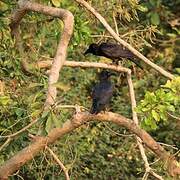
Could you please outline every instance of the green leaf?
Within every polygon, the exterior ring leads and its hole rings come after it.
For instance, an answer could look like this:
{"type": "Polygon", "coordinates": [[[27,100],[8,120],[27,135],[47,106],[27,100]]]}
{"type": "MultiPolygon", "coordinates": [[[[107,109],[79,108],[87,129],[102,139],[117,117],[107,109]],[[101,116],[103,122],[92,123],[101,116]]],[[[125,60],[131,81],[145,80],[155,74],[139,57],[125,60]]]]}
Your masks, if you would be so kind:
{"type": "Polygon", "coordinates": [[[45,110],[47,111],[44,111],[41,117],[43,119],[48,116],[49,112],[49,110],[45,110]]]}
{"type": "Polygon", "coordinates": [[[51,115],[52,114],[50,114],[46,122],[46,126],[45,129],[48,134],[50,131],[54,126],[53,121],[51,115]]]}
{"type": "Polygon", "coordinates": [[[149,0],[149,1],[152,6],[156,6],[156,0],[149,0]]]}
{"type": "Polygon", "coordinates": [[[167,107],[168,111],[175,112],[175,107],[172,105],[170,105],[167,107]]]}
{"type": "Polygon", "coordinates": [[[156,128],[157,130],[157,125],[155,121],[151,121],[151,128],[155,130],[156,128]]]}
{"type": "Polygon", "coordinates": [[[54,123],[54,125],[57,129],[57,127],[61,127],[61,125],[60,121],[54,113],[52,113],[52,117],[51,117],[54,123]]]}
{"type": "Polygon", "coordinates": [[[0,96],[0,105],[4,106],[8,105],[11,101],[10,97],[8,96],[0,96]]]}
{"type": "Polygon", "coordinates": [[[46,126],[45,129],[48,134],[51,130],[52,129],[57,127],[61,127],[61,123],[60,122],[56,116],[53,112],[51,112],[46,122],[46,126]]]}
{"type": "Polygon", "coordinates": [[[151,13],[151,18],[150,19],[152,24],[155,25],[159,25],[160,21],[160,17],[159,17],[158,13],[154,12],[155,13],[151,13]]]}
{"type": "Polygon", "coordinates": [[[61,82],[58,82],[52,85],[59,89],[65,91],[65,92],[71,89],[70,85],[66,85],[61,82]]]}
{"type": "Polygon", "coordinates": [[[157,121],[160,121],[160,117],[158,113],[154,110],[152,110],[151,113],[152,113],[152,117],[157,121]]]}
{"type": "Polygon", "coordinates": [[[162,120],[163,121],[167,121],[167,117],[165,113],[160,113],[160,117],[162,120]]]}
{"type": "Polygon", "coordinates": [[[146,117],[144,121],[146,125],[151,125],[152,119],[148,117],[147,118],[146,117]]]}
{"type": "Polygon", "coordinates": [[[137,8],[139,11],[143,12],[147,12],[148,10],[148,8],[147,7],[142,5],[138,5],[137,8]]]}
{"type": "Polygon", "coordinates": [[[23,109],[17,108],[15,111],[16,115],[19,117],[21,117],[23,115],[24,111],[23,109]]]}
{"type": "Polygon", "coordinates": [[[56,7],[59,7],[60,5],[60,1],[62,0],[51,0],[52,4],[56,7]]]}

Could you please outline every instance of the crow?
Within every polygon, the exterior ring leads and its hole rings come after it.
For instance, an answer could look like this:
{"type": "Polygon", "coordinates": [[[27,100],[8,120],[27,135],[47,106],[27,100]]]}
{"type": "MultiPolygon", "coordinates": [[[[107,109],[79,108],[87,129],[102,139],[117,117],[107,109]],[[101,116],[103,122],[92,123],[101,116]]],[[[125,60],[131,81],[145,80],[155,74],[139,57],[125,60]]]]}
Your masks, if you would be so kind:
{"type": "Polygon", "coordinates": [[[129,50],[121,45],[113,43],[107,42],[106,43],[102,43],[98,45],[99,44],[92,43],[94,44],[90,44],[89,48],[85,51],[84,55],[90,53],[94,55],[101,56],[103,56],[107,58],[112,59],[114,63],[118,64],[118,61],[122,60],[122,58],[126,58],[133,62],[139,67],[142,69],[141,65],[140,64],[137,60],[135,55],[129,50]]]}
{"type": "Polygon", "coordinates": [[[92,90],[92,94],[91,95],[93,102],[92,101],[92,106],[90,112],[92,114],[98,114],[100,111],[105,110],[106,107],[109,103],[112,97],[113,93],[114,86],[113,85],[109,79],[110,76],[114,74],[105,70],[103,70],[99,75],[99,83],[96,84],[92,90]]]}

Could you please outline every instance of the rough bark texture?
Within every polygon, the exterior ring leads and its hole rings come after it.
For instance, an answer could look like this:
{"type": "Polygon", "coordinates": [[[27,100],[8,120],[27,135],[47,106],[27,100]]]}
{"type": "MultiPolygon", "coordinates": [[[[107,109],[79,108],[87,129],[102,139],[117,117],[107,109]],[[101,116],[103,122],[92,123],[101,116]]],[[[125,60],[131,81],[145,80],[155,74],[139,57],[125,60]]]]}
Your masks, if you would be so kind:
{"type": "Polygon", "coordinates": [[[88,121],[103,121],[112,122],[120,126],[122,126],[126,128],[133,133],[140,137],[144,144],[150,149],[162,160],[167,164],[171,174],[174,175],[180,174],[180,169],[176,164],[174,157],[164,150],[164,148],[157,143],[148,133],[139,127],[131,120],[124,117],[115,113],[107,112],[107,113],[95,115],[92,115],[88,113],[80,113],[76,114],[72,120],[65,123],[62,128],[55,128],[51,130],[47,137],[41,137],[37,138],[35,142],[31,144],[27,147],[20,151],[10,159],[3,164],[0,168],[0,179],[6,178],[10,175],[11,175],[22,166],[27,162],[35,157],[39,152],[45,148],[45,146],[53,143],[59,138],[79,127],[83,124],[88,121]]]}

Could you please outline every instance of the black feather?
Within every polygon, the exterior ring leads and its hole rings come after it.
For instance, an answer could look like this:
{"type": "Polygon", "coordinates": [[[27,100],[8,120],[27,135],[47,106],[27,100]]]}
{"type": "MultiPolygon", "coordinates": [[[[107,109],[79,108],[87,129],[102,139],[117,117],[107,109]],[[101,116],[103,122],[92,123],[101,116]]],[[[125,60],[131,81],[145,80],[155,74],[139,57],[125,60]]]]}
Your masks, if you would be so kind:
{"type": "Polygon", "coordinates": [[[96,84],[92,91],[92,101],[93,99],[92,106],[90,112],[92,114],[98,114],[100,111],[105,110],[106,107],[109,103],[113,94],[113,89],[114,89],[113,85],[109,79],[109,78],[112,74],[106,71],[102,71],[99,76],[100,82],[96,84]]]}
{"type": "Polygon", "coordinates": [[[113,60],[113,62],[117,64],[118,61],[122,60],[122,58],[126,58],[133,62],[139,67],[142,69],[142,68],[138,60],[137,60],[135,55],[129,50],[121,45],[113,43],[112,43],[106,42],[108,43],[102,43],[98,45],[99,44],[91,44],[84,54],[88,54],[89,53],[99,56],[103,56],[113,60]]]}

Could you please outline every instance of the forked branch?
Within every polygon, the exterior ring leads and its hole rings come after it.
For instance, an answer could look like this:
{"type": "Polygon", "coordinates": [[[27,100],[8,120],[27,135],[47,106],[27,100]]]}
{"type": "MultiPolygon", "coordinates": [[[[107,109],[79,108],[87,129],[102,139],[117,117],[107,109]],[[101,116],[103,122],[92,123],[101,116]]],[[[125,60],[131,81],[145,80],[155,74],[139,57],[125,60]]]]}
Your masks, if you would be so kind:
{"type": "Polygon", "coordinates": [[[48,86],[46,102],[45,103],[45,108],[47,108],[54,103],[56,96],[57,92],[56,87],[52,84],[56,83],[59,77],[59,73],[65,61],[66,57],[67,47],[73,31],[74,19],[74,18],[71,12],[67,10],[42,5],[37,3],[33,3],[27,0],[20,0],[19,2],[18,0],[19,7],[15,12],[12,17],[12,20],[10,25],[12,33],[16,38],[17,41],[20,41],[20,37],[19,33],[18,28],[19,25],[21,20],[28,11],[33,11],[59,18],[63,21],[64,25],[60,41],[59,42],[55,56],[50,70],[48,86]]]}

